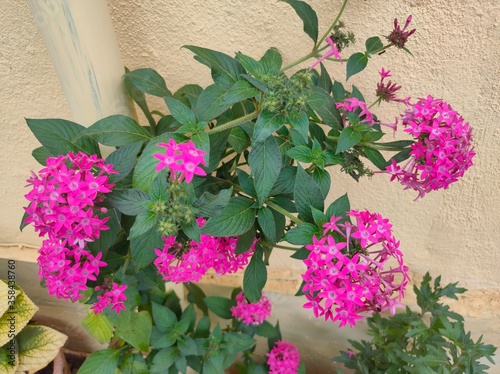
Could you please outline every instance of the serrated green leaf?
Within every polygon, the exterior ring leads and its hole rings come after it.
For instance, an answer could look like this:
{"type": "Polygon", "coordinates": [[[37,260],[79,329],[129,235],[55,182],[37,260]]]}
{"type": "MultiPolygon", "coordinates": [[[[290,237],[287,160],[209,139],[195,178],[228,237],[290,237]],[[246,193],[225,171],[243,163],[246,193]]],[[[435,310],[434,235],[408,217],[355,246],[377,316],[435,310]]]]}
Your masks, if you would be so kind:
{"type": "Polygon", "coordinates": [[[138,142],[120,148],[111,153],[106,159],[106,163],[112,164],[114,169],[119,173],[117,174],[111,174],[108,179],[110,183],[115,183],[125,178],[131,172],[135,165],[137,161],[137,157],[142,147],[143,142],[138,142]]]}
{"type": "Polygon", "coordinates": [[[255,219],[255,212],[253,208],[253,201],[241,196],[230,198],[229,204],[224,209],[219,216],[210,218],[202,228],[202,233],[215,236],[236,236],[245,233],[253,226],[255,219]]]}
{"type": "Polygon", "coordinates": [[[359,52],[352,55],[351,55],[347,62],[347,66],[346,70],[347,70],[346,80],[347,80],[352,76],[364,70],[368,63],[368,57],[363,53],[359,52]]]}
{"type": "Polygon", "coordinates": [[[254,345],[255,341],[253,338],[245,334],[236,332],[229,332],[224,335],[223,341],[223,345],[222,350],[227,353],[236,354],[245,351],[249,349],[254,345]]]}
{"type": "Polygon", "coordinates": [[[81,322],[82,327],[94,338],[101,344],[105,344],[109,342],[113,334],[114,327],[104,314],[95,314],[94,312],[90,312],[81,322]]]}
{"type": "Polygon", "coordinates": [[[134,119],[123,115],[112,115],[98,121],[86,129],[75,138],[77,140],[85,136],[88,136],[93,138],[100,143],[104,145],[119,147],[128,145],[133,143],[140,142],[149,141],[152,137],[150,133],[142,127],[138,125],[134,119]]]}
{"type": "Polygon", "coordinates": [[[261,78],[264,73],[264,69],[262,65],[259,61],[257,61],[251,57],[244,54],[240,52],[237,52],[235,58],[240,62],[247,72],[254,76],[254,77],[261,78]]]}
{"type": "Polygon", "coordinates": [[[226,92],[224,96],[224,103],[231,105],[236,103],[253,97],[259,94],[261,92],[254,87],[248,82],[244,80],[239,80],[233,84],[226,92]]]}
{"type": "Polygon", "coordinates": [[[2,346],[8,342],[12,333],[20,333],[27,324],[38,309],[38,308],[23,291],[18,288],[16,289],[10,288],[7,292],[9,296],[13,295],[11,290],[14,290],[16,296],[15,299],[14,304],[11,304],[11,299],[8,299],[8,303],[9,307],[5,313],[0,317],[0,346],[2,346]],[[15,331],[11,330],[13,320],[15,323],[15,331]]]}
{"type": "Polygon", "coordinates": [[[240,127],[236,127],[231,129],[229,137],[228,142],[235,151],[237,153],[243,153],[250,146],[251,142],[249,137],[245,131],[240,127]]]}
{"type": "Polygon", "coordinates": [[[126,215],[134,216],[146,210],[145,209],[144,202],[149,201],[149,196],[144,191],[135,189],[114,189],[112,192],[106,195],[105,204],[108,207],[114,208],[126,215]]]}
{"type": "Polygon", "coordinates": [[[292,194],[294,190],[296,173],[297,173],[297,168],[294,166],[288,166],[281,169],[280,173],[276,181],[271,190],[270,195],[273,196],[283,194],[292,194]]]}
{"type": "Polygon", "coordinates": [[[281,0],[292,6],[295,11],[300,18],[303,22],[303,28],[305,33],[316,43],[318,38],[318,20],[316,12],[312,9],[310,5],[302,1],[294,0],[281,0]]]}
{"type": "MultiPolygon", "coordinates": [[[[300,112],[298,113],[292,113],[287,116],[287,118],[290,123],[298,132],[302,137],[305,142],[307,142],[308,138],[309,126],[309,118],[306,112],[300,112]]],[[[296,144],[294,145],[298,145],[300,144],[296,144]]]]}
{"type": "Polygon", "coordinates": [[[194,109],[194,112],[200,121],[211,121],[230,108],[231,104],[225,101],[224,98],[227,91],[219,86],[215,84],[214,85],[208,86],[200,95],[194,109]]]}
{"type": "Polygon", "coordinates": [[[19,363],[17,369],[20,372],[35,372],[45,367],[53,360],[68,338],[67,336],[51,328],[44,326],[36,326],[28,325],[19,332],[16,338],[18,345],[18,353],[19,363]]]}
{"type": "Polygon", "coordinates": [[[331,184],[331,177],[328,171],[320,169],[321,168],[317,168],[313,171],[312,176],[313,180],[316,182],[319,187],[321,192],[324,199],[326,199],[329,193],[331,184]]]}
{"type": "Polygon", "coordinates": [[[257,194],[255,190],[254,180],[251,176],[241,169],[236,169],[238,177],[238,181],[243,191],[247,194],[252,197],[257,197],[257,194]]]}
{"type": "Polygon", "coordinates": [[[257,194],[259,205],[262,205],[265,200],[268,196],[280,173],[282,160],[280,151],[276,140],[272,135],[262,142],[253,145],[253,147],[248,156],[248,162],[254,178],[255,188],[257,194]]]}
{"type": "Polygon", "coordinates": [[[146,233],[155,228],[158,222],[158,218],[156,214],[152,212],[148,211],[143,211],[138,214],[134,223],[130,230],[129,239],[136,238],[146,233]]]}
{"type": "Polygon", "coordinates": [[[204,192],[200,198],[194,203],[194,207],[198,208],[198,212],[199,216],[206,217],[212,217],[220,215],[222,211],[228,204],[232,194],[233,188],[228,189],[221,190],[216,196],[208,192],[204,192]]]}
{"type": "Polygon", "coordinates": [[[267,207],[263,207],[259,209],[257,217],[259,225],[267,240],[272,244],[276,244],[277,240],[276,233],[276,224],[274,216],[270,209],[267,207]]]}
{"type": "Polygon", "coordinates": [[[336,151],[336,155],[344,151],[348,150],[359,143],[362,138],[362,134],[356,131],[351,127],[345,127],[340,134],[338,141],[336,151]]]}
{"type": "Polygon", "coordinates": [[[238,238],[237,246],[235,252],[236,254],[240,254],[245,252],[249,250],[252,246],[254,244],[256,235],[256,231],[254,226],[252,226],[249,231],[240,235],[238,238]]]}
{"type": "Polygon", "coordinates": [[[143,69],[139,69],[126,73],[125,77],[129,78],[132,84],[140,90],[145,93],[155,96],[161,97],[172,96],[171,92],[168,89],[163,78],[154,70],[149,68],[145,68],[143,69]]]}
{"type": "Polygon", "coordinates": [[[309,163],[313,162],[313,156],[312,151],[309,147],[305,146],[296,146],[287,151],[287,155],[292,158],[300,162],[309,163]]]}
{"type": "Polygon", "coordinates": [[[279,52],[276,48],[269,48],[265,53],[259,61],[263,68],[265,74],[272,76],[272,75],[276,75],[280,72],[282,64],[282,58],[279,52]]]}
{"type": "Polygon", "coordinates": [[[151,333],[152,331],[152,320],[148,311],[142,311],[138,312],[125,310],[118,315],[118,322],[116,326],[116,334],[135,348],[143,352],[149,351],[151,333]]]}
{"type": "Polygon", "coordinates": [[[178,321],[177,317],[174,312],[167,307],[154,302],[152,302],[152,313],[155,324],[158,329],[164,333],[169,332],[178,321]]]}
{"type": "Polygon", "coordinates": [[[328,208],[326,212],[326,216],[329,217],[336,216],[334,217],[345,216],[346,212],[350,210],[350,204],[349,199],[347,193],[340,197],[335,200],[328,208]]]}
{"type": "Polygon", "coordinates": [[[164,245],[161,235],[157,231],[155,227],[142,235],[130,239],[130,245],[132,257],[135,265],[135,269],[138,270],[142,269],[146,267],[153,262],[156,257],[154,249],[162,249],[164,245]]]}
{"type": "Polygon", "coordinates": [[[275,113],[264,110],[258,116],[255,125],[253,137],[253,143],[259,143],[263,142],[268,138],[276,131],[280,129],[286,122],[286,118],[283,114],[279,113],[275,113]]]}

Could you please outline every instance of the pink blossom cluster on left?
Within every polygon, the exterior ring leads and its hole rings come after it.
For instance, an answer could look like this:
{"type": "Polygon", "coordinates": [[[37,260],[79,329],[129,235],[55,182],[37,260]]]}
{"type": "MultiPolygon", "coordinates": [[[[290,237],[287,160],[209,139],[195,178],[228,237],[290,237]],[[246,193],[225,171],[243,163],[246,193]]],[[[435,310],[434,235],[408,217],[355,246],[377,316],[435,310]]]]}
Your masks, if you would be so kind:
{"type": "Polygon", "coordinates": [[[240,292],[236,297],[236,306],[231,308],[231,313],[234,318],[242,320],[243,323],[247,325],[259,325],[263,323],[271,314],[271,302],[266,296],[262,296],[258,302],[254,303],[249,303],[243,293],[244,292],[240,292]]]}
{"type": "Polygon", "coordinates": [[[95,155],[89,156],[82,152],[75,154],[71,152],[66,155],[46,158],[46,167],[40,170],[38,174],[33,173],[27,181],[32,190],[24,196],[30,203],[25,209],[27,217],[25,223],[32,223],[36,232],[41,236],[47,237],[39,251],[38,263],[40,280],[44,280],[50,294],[63,299],[75,301],[83,297],[81,293],[87,289],[87,280],[95,281],[102,267],[106,266],[101,253],[94,255],[86,249],[87,244],[99,238],[101,231],[110,229],[106,224],[108,217],[99,217],[98,213],[107,210],[96,205],[103,201],[103,195],[109,193],[114,185],[108,181],[109,174],[118,174],[109,163],[95,155]]]}
{"type": "Polygon", "coordinates": [[[299,368],[300,362],[300,358],[299,353],[296,347],[291,343],[284,340],[278,340],[268,354],[266,354],[267,358],[267,364],[269,367],[269,374],[297,374],[299,368]]]}

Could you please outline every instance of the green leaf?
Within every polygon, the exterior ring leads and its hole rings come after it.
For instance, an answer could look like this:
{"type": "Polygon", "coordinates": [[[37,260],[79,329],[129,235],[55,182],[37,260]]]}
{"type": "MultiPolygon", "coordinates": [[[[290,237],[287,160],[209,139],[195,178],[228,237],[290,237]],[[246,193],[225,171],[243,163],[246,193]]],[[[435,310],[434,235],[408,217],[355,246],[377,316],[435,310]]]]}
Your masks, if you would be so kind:
{"type": "Polygon", "coordinates": [[[255,226],[252,226],[249,231],[240,235],[238,238],[237,247],[235,251],[236,254],[240,254],[245,252],[249,250],[254,242],[255,241],[256,231],[254,227],[255,226]]]}
{"type": "Polygon", "coordinates": [[[143,142],[137,142],[118,149],[113,152],[106,158],[106,163],[113,164],[113,169],[119,173],[117,174],[111,174],[108,179],[110,183],[115,183],[127,177],[134,167],[137,161],[137,157],[142,147],[143,142]]]}
{"type": "Polygon", "coordinates": [[[164,247],[164,243],[160,235],[155,228],[154,228],[143,234],[137,237],[131,238],[130,243],[132,258],[134,261],[136,271],[137,270],[143,269],[153,262],[156,257],[154,250],[155,248],[161,249],[164,247]]]}
{"type": "Polygon", "coordinates": [[[364,70],[367,65],[368,61],[368,58],[366,54],[359,52],[352,55],[351,55],[347,62],[347,69],[346,67],[347,73],[346,80],[347,80],[352,76],[364,70]]]}
{"type": "Polygon", "coordinates": [[[171,92],[168,89],[163,78],[155,71],[149,68],[145,68],[143,69],[139,69],[126,73],[125,77],[129,78],[132,83],[140,90],[145,93],[155,96],[161,97],[172,96],[171,92]]]}
{"type": "Polygon", "coordinates": [[[343,86],[340,82],[336,81],[335,81],[332,87],[332,95],[333,97],[335,102],[339,102],[344,101],[346,94],[346,92],[343,86]]]}
{"type": "Polygon", "coordinates": [[[231,105],[236,103],[253,97],[259,94],[260,92],[258,89],[254,88],[251,84],[244,80],[240,80],[236,82],[228,89],[224,96],[224,103],[231,105]]]}
{"type": "Polygon", "coordinates": [[[112,192],[106,195],[105,204],[108,207],[114,208],[124,214],[132,216],[138,215],[140,213],[145,211],[145,206],[144,202],[148,201],[150,196],[141,190],[133,189],[113,189],[112,192]]]}
{"type": "MultiPolygon", "coordinates": [[[[308,258],[308,257],[311,252],[307,248],[303,247],[302,247],[295,252],[289,257],[300,260],[304,260],[308,258]]],[[[310,241],[309,245],[311,243],[310,241]]]]}
{"type": "Polygon", "coordinates": [[[356,131],[351,127],[345,127],[340,134],[338,141],[336,151],[336,155],[344,151],[348,150],[360,142],[362,138],[362,134],[356,131]]]}
{"type": "Polygon", "coordinates": [[[253,303],[258,302],[261,298],[262,294],[262,290],[266,283],[267,279],[267,269],[264,263],[263,258],[263,251],[260,246],[256,246],[256,249],[244,273],[243,283],[243,287],[245,295],[249,301],[253,303]]]}
{"type": "Polygon", "coordinates": [[[280,173],[282,160],[279,148],[275,138],[271,136],[261,143],[254,144],[252,149],[249,154],[248,158],[248,162],[254,178],[255,184],[255,189],[257,194],[259,205],[262,205],[265,200],[268,196],[280,173]]]}
{"type": "Polygon", "coordinates": [[[387,163],[383,156],[378,150],[374,150],[370,148],[364,147],[363,150],[365,157],[369,159],[375,166],[381,170],[385,170],[387,163]]]}
{"type": "Polygon", "coordinates": [[[295,11],[300,18],[303,22],[303,28],[305,33],[316,43],[318,38],[318,20],[316,12],[306,3],[302,1],[294,0],[281,0],[292,6],[295,11]]]}
{"type": "Polygon", "coordinates": [[[18,354],[19,362],[17,372],[35,372],[47,366],[55,357],[66,341],[67,336],[51,328],[44,326],[34,326],[28,325],[19,332],[16,339],[18,343],[18,354]]]}
{"type": "Polygon", "coordinates": [[[223,345],[222,350],[229,353],[236,354],[240,352],[243,352],[249,349],[254,345],[255,341],[253,338],[245,334],[236,332],[229,332],[224,335],[223,341],[223,345]]]}
{"type": "Polygon", "coordinates": [[[259,143],[265,141],[269,137],[276,131],[282,127],[286,122],[285,116],[280,113],[275,113],[263,110],[257,118],[255,125],[253,137],[253,143],[259,143]]]}
{"type": "Polygon", "coordinates": [[[329,172],[328,171],[317,168],[313,171],[312,177],[319,187],[321,191],[323,198],[326,199],[329,193],[331,184],[331,177],[329,172]]]}
{"type": "Polygon", "coordinates": [[[321,71],[320,76],[316,85],[322,88],[329,94],[332,90],[332,82],[331,78],[328,73],[328,72],[324,66],[323,63],[320,63],[321,71]]]}
{"type": "Polygon", "coordinates": [[[280,173],[270,193],[271,197],[272,196],[283,194],[293,194],[297,169],[295,166],[288,166],[281,169],[280,173]]]}
{"type": "Polygon", "coordinates": [[[282,58],[279,52],[276,48],[269,48],[260,60],[260,64],[262,65],[265,75],[276,75],[280,72],[282,64],[282,58]]]}
{"type": "MultiPolygon", "coordinates": [[[[200,287],[193,283],[184,283],[185,286],[189,292],[187,296],[187,300],[191,303],[194,303],[206,316],[208,313],[208,309],[204,301],[204,299],[206,296],[202,289],[200,287]]],[[[202,321],[200,320],[199,324],[202,321]]]]}
{"type": "Polygon", "coordinates": [[[178,340],[177,345],[178,348],[181,353],[185,356],[193,355],[197,355],[198,351],[196,342],[192,338],[188,336],[184,336],[184,337],[178,340]]]}
{"type": "Polygon", "coordinates": [[[16,295],[14,305],[10,304],[11,299],[9,299],[9,309],[0,317],[0,346],[2,346],[8,342],[11,338],[9,337],[12,332],[10,329],[14,317],[15,324],[15,333],[22,331],[38,309],[38,308],[29,298],[24,292],[19,289],[9,287],[8,293],[9,297],[16,295]]]}
{"type": "Polygon", "coordinates": [[[372,37],[366,40],[365,44],[366,48],[366,52],[369,54],[372,54],[378,50],[382,49],[383,48],[383,44],[379,37],[377,36],[373,37],[372,37]]]}
{"type": "Polygon", "coordinates": [[[112,115],[98,121],[81,133],[76,139],[85,136],[90,136],[100,143],[104,145],[119,147],[138,142],[149,141],[152,137],[150,133],[142,127],[138,125],[134,119],[123,115],[112,115]]]}
{"type": "Polygon", "coordinates": [[[159,374],[165,374],[167,369],[174,365],[175,361],[179,354],[177,347],[169,347],[161,350],[156,354],[153,360],[151,367],[151,373],[154,374],[158,373],[159,374]]]}
{"type": "Polygon", "coordinates": [[[136,238],[142,235],[155,228],[157,224],[158,220],[158,216],[154,213],[149,211],[143,211],[138,214],[134,223],[130,230],[129,239],[136,238]]]}
{"type": "Polygon", "coordinates": [[[300,134],[306,143],[308,139],[309,125],[309,118],[306,112],[301,112],[297,113],[292,113],[287,116],[287,118],[290,123],[293,127],[295,129],[300,133],[300,134]]]}
{"type": "Polygon", "coordinates": [[[294,227],[287,232],[283,238],[283,240],[291,244],[298,245],[304,245],[311,244],[313,236],[320,233],[320,229],[317,226],[310,223],[304,223],[294,227]]]}
{"type": "Polygon", "coordinates": [[[195,125],[197,121],[196,117],[193,111],[181,102],[171,97],[165,97],[165,101],[169,109],[171,115],[182,125],[186,124],[195,125]]]}
{"type": "Polygon", "coordinates": [[[298,164],[297,170],[296,181],[295,179],[294,196],[295,204],[299,213],[299,216],[307,222],[312,222],[313,217],[311,211],[311,206],[323,211],[324,205],[324,200],[320,188],[308,173],[298,164]]]}
{"type": "Polygon", "coordinates": [[[400,141],[389,142],[383,143],[373,143],[376,145],[385,146],[383,147],[399,148],[403,148],[408,146],[415,143],[414,142],[413,140],[402,140],[400,141]]]}
{"type": "Polygon", "coordinates": [[[110,349],[103,349],[93,353],[86,359],[84,363],[78,371],[78,374],[96,374],[113,373],[118,365],[118,363],[120,356],[120,350],[110,349]]]}
{"type": "Polygon", "coordinates": [[[173,138],[177,143],[184,141],[185,137],[181,134],[169,133],[165,133],[152,139],[145,148],[140,156],[134,171],[132,185],[135,188],[148,192],[155,178],[158,174],[155,169],[159,161],[153,155],[156,153],[164,153],[165,149],[158,146],[158,143],[168,143],[169,139],[173,138]]]}
{"type": "Polygon", "coordinates": [[[225,77],[231,82],[233,83],[239,80],[239,75],[245,73],[242,65],[238,61],[223,53],[200,47],[189,45],[182,46],[195,54],[198,61],[209,67],[225,77]]]}
{"type": "Polygon", "coordinates": [[[64,155],[72,151],[76,153],[81,151],[90,154],[94,154],[101,155],[97,144],[94,140],[87,138],[77,138],[86,128],[74,122],[61,119],[26,119],[28,126],[40,143],[54,156],[60,155],[64,155]]]}
{"type": "Polygon", "coordinates": [[[334,201],[328,208],[326,212],[326,216],[329,217],[333,216],[337,217],[341,216],[345,216],[346,212],[350,210],[350,204],[349,199],[347,193],[346,193],[334,201]]]}
{"type": "Polygon", "coordinates": [[[95,314],[92,310],[81,322],[82,327],[94,338],[101,344],[105,344],[109,342],[113,334],[114,327],[104,314],[95,314]]]}
{"type": "Polygon", "coordinates": [[[167,307],[154,302],[152,302],[152,313],[155,324],[158,329],[164,333],[169,332],[178,321],[177,317],[174,312],[167,307]]]}
{"type": "Polygon", "coordinates": [[[237,153],[242,153],[251,145],[250,139],[246,132],[240,127],[235,127],[230,130],[230,134],[228,140],[228,142],[235,151],[237,153]]]}
{"type": "Polygon", "coordinates": [[[129,354],[121,364],[120,363],[119,370],[120,370],[117,374],[149,374],[149,370],[145,360],[139,353],[134,354],[129,354]]]}
{"type": "Polygon", "coordinates": [[[216,196],[208,192],[204,192],[200,198],[194,203],[194,207],[198,208],[198,215],[204,217],[212,217],[220,215],[222,211],[228,204],[232,194],[233,189],[232,187],[228,189],[221,190],[216,196]]]}
{"type": "Polygon", "coordinates": [[[196,84],[187,84],[176,91],[173,96],[175,98],[191,108],[195,106],[197,100],[203,89],[202,87],[196,84]]]}
{"type": "Polygon", "coordinates": [[[263,76],[265,72],[262,64],[251,57],[244,54],[240,52],[236,52],[236,60],[240,62],[246,71],[255,77],[259,78],[263,76]]]}
{"type": "Polygon", "coordinates": [[[41,147],[35,148],[31,153],[34,159],[42,165],[46,166],[46,162],[47,158],[54,156],[46,147],[42,146],[41,147]]]}
{"type": "Polygon", "coordinates": [[[253,226],[255,219],[255,212],[252,206],[254,201],[241,196],[230,198],[229,204],[224,209],[219,216],[210,218],[202,228],[202,233],[214,236],[236,236],[245,233],[253,226]]]}
{"type": "Polygon", "coordinates": [[[272,244],[276,244],[277,240],[276,233],[276,224],[274,216],[270,209],[267,207],[263,207],[259,209],[257,219],[260,226],[267,240],[272,244]]]}
{"type": "Polygon", "coordinates": [[[205,297],[204,300],[210,311],[211,311],[216,315],[221,318],[228,319],[232,318],[231,308],[236,306],[236,302],[233,300],[224,297],[216,296],[205,297]]]}
{"type": "Polygon", "coordinates": [[[244,171],[241,169],[236,169],[238,178],[238,182],[245,193],[252,197],[257,197],[257,194],[255,190],[254,181],[252,177],[244,171]]]}
{"type": "Polygon", "coordinates": [[[208,86],[200,95],[194,109],[194,112],[200,121],[211,121],[230,108],[231,104],[225,101],[224,98],[227,91],[219,86],[215,84],[214,85],[208,86]]]}
{"type": "Polygon", "coordinates": [[[335,102],[332,96],[330,96],[322,87],[312,86],[311,93],[308,98],[307,102],[312,109],[317,113],[324,123],[335,129],[341,130],[342,126],[341,127],[342,120],[339,112],[335,106],[335,102]]]}
{"type": "Polygon", "coordinates": [[[0,347],[0,373],[5,374],[15,374],[16,370],[18,366],[18,357],[16,353],[13,357],[10,354],[8,346],[7,345],[3,347],[0,347]]]}
{"type": "MultiPolygon", "coordinates": [[[[148,106],[144,92],[137,87],[135,85],[132,81],[128,76],[124,75],[124,85],[126,90],[128,94],[132,99],[139,107],[143,112],[147,119],[151,127],[154,128],[156,122],[152,115],[148,106]]],[[[129,69],[125,68],[126,73],[130,73],[129,69]]]]}
{"type": "Polygon", "coordinates": [[[152,320],[149,312],[145,311],[136,312],[127,310],[120,313],[118,317],[118,322],[116,328],[116,334],[135,348],[143,352],[149,351],[151,333],[152,331],[152,320]]]}
{"type": "Polygon", "coordinates": [[[288,150],[286,154],[290,157],[300,162],[309,163],[313,162],[313,156],[312,151],[309,147],[305,146],[297,146],[288,150]]]}

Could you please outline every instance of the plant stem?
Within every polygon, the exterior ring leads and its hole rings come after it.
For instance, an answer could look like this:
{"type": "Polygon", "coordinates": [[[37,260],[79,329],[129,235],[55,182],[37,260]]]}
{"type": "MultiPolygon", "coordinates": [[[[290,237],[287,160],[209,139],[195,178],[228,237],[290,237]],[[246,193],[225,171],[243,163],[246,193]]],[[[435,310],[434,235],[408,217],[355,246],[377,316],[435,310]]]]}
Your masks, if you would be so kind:
{"type": "Polygon", "coordinates": [[[322,36],[323,37],[319,38],[314,48],[314,51],[318,47],[320,43],[322,43],[325,38],[327,37],[339,20],[347,4],[348,0],[344,0],[344,1],[338,14],[336,18],[328,29],[322,36]]]}
{"type": "Polygon", "coordinates": [[[319,51],[315,48],[315,49],[306,55],[291,63],[281,68],[281,72],[288,70],[288,69],[297,65],[307,60],[312,57],[315,57],[316,55],[319,51]]]}
{"type": "Polygon", "coordinates": [[[303,224],[304,222],[291,214],[291,213],[269,200],[266,200],[266,204],[271,208],[284,215],[297,224],[303,224]]]}
{"type": "Polygon", "coordinates": [[[299,248],[287,246],[276,244],[273,246],[276,248],[281,248],[281,249],[297,251],[299,248]]]}
{"type": "Polygon", "coordinates": [[[214,133],[221,132],[234,127],[258,117],[259,113],[260,113],[258,109],[256,111],[236,119],[228,122],[219,126],[217,126],[207,131],[209,135],[214,133]]]}
{"type": "MultiPolygon", "coordinates": [[[[368,148],[375,150],[389,151],[393,151],[398,152],[406,149],[408,148],[400,148],[390,147],[373,143],[367,142],[361,142],[355,145],[356,146],[360,146],[368,148]]],[[[334,141],[338,141],[339,137],[331,136],[327,136],[327,138],[334,141]]]]}

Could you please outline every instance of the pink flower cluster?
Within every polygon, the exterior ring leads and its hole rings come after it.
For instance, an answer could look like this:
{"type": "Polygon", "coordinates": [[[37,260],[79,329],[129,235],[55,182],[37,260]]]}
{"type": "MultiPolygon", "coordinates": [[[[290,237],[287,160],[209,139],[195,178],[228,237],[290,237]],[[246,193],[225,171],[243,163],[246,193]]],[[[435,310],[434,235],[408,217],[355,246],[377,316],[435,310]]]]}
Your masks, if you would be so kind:
{"type": "Polygon", "coordinates": [[[403,256],[399,249],[399,243],[392,235],[390,222],[379,214],[366,211],[350,210],[347,215],[357,220],[355,224],[348,222],[338,223],[343,218],[334,216],[322,226],[325,228],[322,239],[313,237],[313,243],[305,247],[311,251],[304,262],[307,266],[307,270],[302,276],[305,283],[303,291],[308,301],[303,307],[313,309],[315,317],[324,316],[325,320],[340,321],[339,328],[348,323],[353,327],[359,319],[365,318],[360,313],[389,310],[393,315],[404,294],[404,290],[408,281],[407,268],[403,262],[403,256]]]}
{"type": "Polygon", "coordinates": [[[269,369],[269,374],[297,374],[299,369],[300,361],[299,353],[297,349],[293,344],[283,340],[278,340],[275,345],[271,350],[266,356],[268,357],[267,362],[269,369]]]}
{"type": "Polygon", "coordinates": [[[396,92],[400,90],[401,86],[398,85],[390,80],[388,82],[384,82],[385,78],[391,77],[391,70],[385,70],[383,67],[380,72],[381,79],[379,83],[377,83],[376,96],[381,100],[388,102],[399,102],[404,103],[409,106],[410,97],[402,99],[396,97],[396,92]]]}
{"type": "Polygon", "coordinates": [[[345,112],[349,112],[354,113],[359,109],[358,115],[360,118],[365,117],[359,123],[364,123],[368,125],[368,126],[372,126],[375,122],[373,115],[367,107],[366,103],[354,97],[349,98],[345,98],[343,102],[336,102],[336,109],[341,109],[345,112]]]}
{"type": "Polygon", "coordinates": [[[102,252],[95,256],[85,249],[87,243],[99,238],[100,231],[109,229],[105,224],[109,218],[99,218],[97,212],[106,210],[95,205],[103,200],[103,195],[110,192],[114,184],[108,183],[108,174],[117,173],[109,164],[95,155],[89,156],[81,152],[74,154],[70,152],[67,156],[50,157],[46,161],[46,167],[39,171],[39,176],[34,173],[27,181],[32,190],[25,196],[30,203],[25,209],[27,216],[25,223],[33,223],[35,231],[49,239],[43,241],[38,260],[40,280],[44,280],[49,292],[59,298],[77,300],[81,297],[80,292],[86,290],[86,280],[96,280],[100,268],[107,265],[101,260],[102,252]]]}
{"type": "Polygon", "coordinates": [[[418,198],[433,190],[442,189],[447,189],[451,183],[456,182],[472,164],[472,159],[475,154],[472,144],[472,128],[449,104],[440,99],[436,99],[429,95],[426,99],[422,98],[402,115],[402,120],[405,130],[416,138],[416,142],[411,145],[410,158],[401,168],[393,159],[391,164],[386,168],[387,172],[392,175],[391,180],[397,179],[408,189],[418,191],[418,198]]]}
{"type": "Polygon", "coordinates": [[[413,30],[406,31],[406,29],[409,25],[412,19],[411,14],[407,19],[405,24],[402,30],[397,19],[394,19],[394,29],[387,38],[390,43],[398,48],[404,48],[405,45],[409,37],[410,36],[415,33],[416,29],[411,29],[413,30]]]}
{"type": "MultiPolygon", "coordinates": [[[[238,237],[215,237],[204,234],[200,236],[200,242],[192,241],[184,243],[177,242],[175,236],[164,237],[164,249],[155,249],[156,256],[158,256],[154,262],[164,280],[176,283],[197,282],[203,277],[210,268],[214,269],[217,275],[223,275],[229,273],[233,273],[243,268],[247,264],[255,249],[255,241],[249,250],[240,254],[235,253],[238,241],[238,237]]],[[[204,219],[198,219],[199,226],[202,227],[204,223],[204,219]]]]}
{"type": "Polygon", "coordinates": [[[262,296],[262,298],[256,303],[249,303],[243,293],[244,292],[240,292],[236,297],[237,305],[231,308],[232,318],[241,319],[244,324],[249,325],[259,325],[263,323],[271,314],[271,302],[266,296],[262,296]]]}
{"type": "Polygon", "coordinates": [[[98,296],[98,301],[89,308],[95,311],[93,312],[96,314],[102,313],[105,308],[112,304],[110,310],[114,310],[118,315],[121,310],[126,310],[123,302],[127,299],[124,293],[127,288],[127,285],[119,285],[114,282],[111,285],[110,282],[107,278],[104,285],[95,287],[95,291],[104,290],[106,291],[103,294],[98,296]]]}
{"type": "Polygon", "coordinates": [[[310,71],[324,60],[332,56],[339,60],[342,64],[342,60],[338,50],[335,44],[331,38],[329,36],[325,39],[330,46],[330,48],[325,54],[312,64],[308,71],[310,71]]]}
{"type": "Polygon", "coordinates": [[[158,143],[158,146],[165,147],[165,154],[160,153],[152,155],[160,161],[156,167],[155,171],[160,171],[166,167],[169,169],[172,180],[180,183],[184,180],[188,183],[190,183],[195,175],[205,176],[206,172],[198,165],[206,165],[204,158],[206,152],[196,148],[195,144],[190,139],[188,142],[178,144],[174,139],[170,139],[168,143],[158,143]]]}

